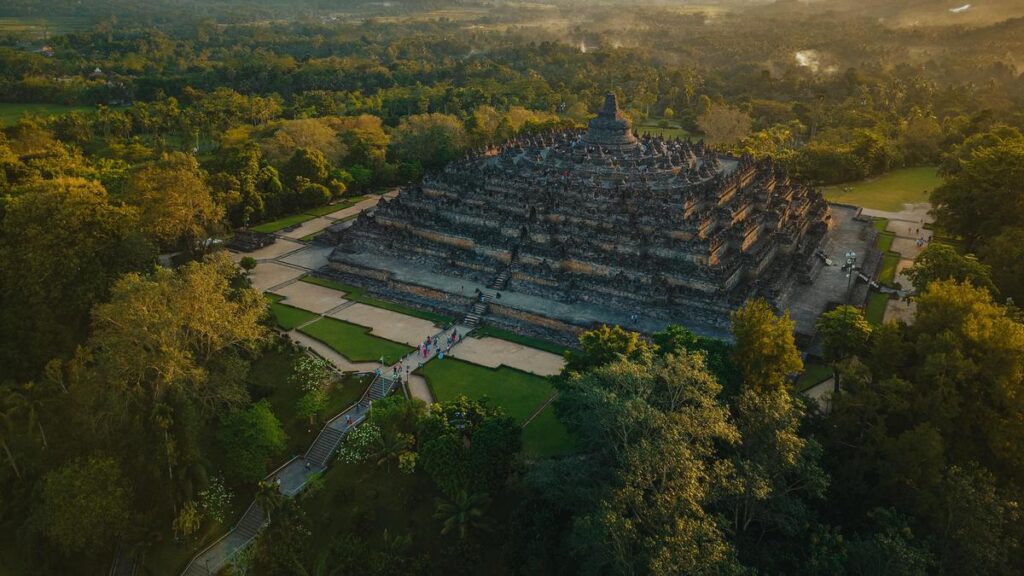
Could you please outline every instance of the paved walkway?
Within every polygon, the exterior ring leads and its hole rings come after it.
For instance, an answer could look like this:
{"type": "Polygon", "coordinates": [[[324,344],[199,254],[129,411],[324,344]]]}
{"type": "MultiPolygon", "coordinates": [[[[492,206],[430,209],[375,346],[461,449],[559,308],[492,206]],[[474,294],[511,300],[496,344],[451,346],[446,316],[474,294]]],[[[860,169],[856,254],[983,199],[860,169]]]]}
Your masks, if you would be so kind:
{"type": "MultiPolygon", "coordinates": [[[[287,497],[293,497],[303,490],[312,476],[323,472],[325,468],[309,456],[313,449],[328,430],[335,430],[341,433],[337,441],[346,433],[365,419],[371,404],[367,399],[373,390],[372,384],[362,400],[331,419],[306,455],[294,458],[270,475],[268,479],[278,482],[280,491],[287,497]]],[[[246,531],[237,529],[240,523],[219,540],[196,556],[183,573],[187,576],[198,576],[202,574],[215,574],[230,562],[233,556],[252,541],[262,524],[251,535],[246,531]]],[[[425,356],[415,350],[395,364],[385,367],[381,372],[386,378],[394,374],[403,377],[436,356],[439,348],[446,347],[442,344],[429,350],[425,356]]],[[[345,359],[346,365],[337,363],[338,358],[345,358],[332,350],[315,347],[316,352],[323,356],[341,371],[349,371],[353,365],[345,359]]],[[[439,344],[446,342],[454,331],[464,338],[472,329],[458,323],[452,327],[438,332],[435,336],[439,344]]],[[[317,343],[318,341],[310,339],[301,342],[317,343]]],[[[370,364],[375,370],[379,364],[370,364]]],[[[296,333],[289,333],[294,338],[296,333]]]]}
{"type": "Polygon", "coordinates": [[[370,196],[351,206],[326,215],[308,220],[304,222],[296,228],[290,231],[277,233],[284,238],[298,240],[322,231],[338,221],[345,220],[357,215],[363,211],[375,207],[382,198],[392,198],[398,193],[397,188],[379,196],[370,196]]]}
{"type": "Polygon", "coordinates": [[[831,399],[834,389],[834,379],[830,376],[828,379],[804,391],[803,394],[818,402],[819,405],[823,412],[828,412],[831,405],[831,399]]]}

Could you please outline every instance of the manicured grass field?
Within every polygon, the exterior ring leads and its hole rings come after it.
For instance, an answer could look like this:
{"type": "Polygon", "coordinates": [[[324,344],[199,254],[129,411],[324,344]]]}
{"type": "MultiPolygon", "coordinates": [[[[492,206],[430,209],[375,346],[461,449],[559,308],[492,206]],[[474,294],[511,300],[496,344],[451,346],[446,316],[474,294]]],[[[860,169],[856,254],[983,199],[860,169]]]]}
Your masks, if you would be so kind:
{"type": "Polygon", "coordinates": [[[826,365],[813,362],[808,362],[805,366],[805,370],[800,376],[796,383],[795,387],[798,392],[803,392],[826,380],[832,376],[832,368],[826,365]]]}
{"type": "Polygon", "coordinates": [[[472,336],[477,337],[492,337],[512,342],[533,348],[553,353],[561,356],[569,350],[567,347],[545,340],[528,336],[524,336],[508,331],[488,325],[482,325],[473,332],[472,336]]]}
{"type": "Polygon", "coordinates": [[[878,277],[878,283],[888,286],[892,286],[895,281],[897,267],[901,259],[900,254],[893,252],[886,252],[883,256],[881,268],[878,277]]]}
{"type": "Polygon", "coordinates": [[[873,326],[879,326],[883,324],[885,311],[889,299],[889,295],[876,292],[869,293],[865,309],[865,317],[873,326]]]}
{"type": "Polygon", "coordinates": [[[523,429],[523,437],[524,452],[528,457],[541,458],[567,454],[572,452],[574,446],[572,438],[562,423],[558,420],[553,405],[549,405],[523,429]]]}
{"type": "Polygon", "coordinates": [[[347,300],[361,303],[429,321],[439,325],[446,325],[454,322],[454,318],[440,314],[421,310],[400,304],[383,300],[367,295],[362,288],[328,279],[312,276],[304,276],[301,281],[344,292],[347,300]]]}
{"type": "Polygon", "coordinates": [[[271,302],[269,307],[272,315],[278,326],[284,330],[292,330],[299,326],[316,318],[317,314],[281,303],[285,299],[281,296],[272,294],[264,294],[271,302]]]}
{"type": "Polygon", "coordinates": [[[638,126],[634,128],[638,134],[642,136],[644,135],[659,136],[665,139],[675,139],[673,138],[685,139],[691,135],[688,131],[682,128],[674,127],[638,126]]]}
{"type": "Polygon", "coordinates": [[[413,350],[411,347],[371,335],[370,329],[332,318],[323,318],[302,328],[302,332],[324,343],[353,362],[362,362],[379,361],[382,356],[386,364],[391,364],[413,350]]]}
{"type": "Polygon", "coordinates": [[[303,223],[314,218],[330,214],[352,206],[365,198],[365,196],[353,196],[342,201],[335,203],[313,208],[306,210],[301,213],[288,216],[254,226],[251,229],[257,232],[267,233],[271,233],[279,231],[283,229],[303,223]]]}
{"type": "Polygon", "coordinates": [[[23,114],[27,114],[43,116],[60,115],[75,111],[88,111],[93,109],[87,106],[75,106],[55,104],[29,103],[0,103],[0,120],[5,125],[11,125],[17,122],[23,114]]]}
{"type": "Polygon", "coordinates": [[[928,193],[943,183],[936,167],[903,168],[868,180],[826,187],[821,191],[829,201],[885,211],[901,211],[905,203],[917,203],[928,202],[928,193]]]}
{"type": "Polygon", "coordinates": [[[297,225],[317,217],[310,214],[296,214],[258,225],[251,228],[254,231],[264,233],[273,233],[282,230],[291,226],[297,225]]]}
{"type": "Polygon", "coordinates": [[[432,360],[417,371],[428,380],[434,394],[438,401],[448,401],[463,396],[476,400],[488,398],[491,404],[502,407],[506,414],[523,423],[537,408],[553,394],[554,390],[549,381],[545,378],[503,366],[493,369],[452,358],[446,358],[442,360],[432,360]]]}
{"type": "MultiPolygon", "coordinates": [[[[434,359],[416,372],[426,378],[436,399],[441,402],[453,400],[461,396],[476,400],[487,399],[491,405],[501,407],[507,415],[523,423],[546,401],[553,395],[554,391],[548,379],[503,366],[493,369],[451,358],[442,360],[434,359]]],[[[569,452],[572,448],[571,440],[564,426],[558,421],[550,405],[523,430],[524,452],[535,457],[547,456],[569,452]]]]}

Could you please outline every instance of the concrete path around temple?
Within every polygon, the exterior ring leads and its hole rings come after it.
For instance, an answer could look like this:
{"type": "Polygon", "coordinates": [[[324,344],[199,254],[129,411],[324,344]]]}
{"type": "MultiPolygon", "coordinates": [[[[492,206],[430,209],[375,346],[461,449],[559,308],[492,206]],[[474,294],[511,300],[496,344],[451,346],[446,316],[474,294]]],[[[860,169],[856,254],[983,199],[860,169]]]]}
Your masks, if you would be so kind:
{"type": "Polygon", "coordinates": [[[248,274],[253,287],[261,292],[267,291],[273,288],[296,280],[307,273],[308,271],[304,269],[275,262],[265,262],[257,265],[255,269],[248,274]]]}
{"type": "MultiPolygon", "coordinates": [[[[492,304],[526,311],[584,326],[596,323],[617,324],[625,328],[650,332],[662,330],[669,324],[670,320],[642,317],[643,310],[633,311],[642,316],[636,323],[630,319],[631,311],[614,310],[582,302],[566,303],[515,291],[501,290],[501,297],[494,300],[492,304]]],[[[489,294],[495,294],[494,290],[484,284],[440,274],[406,261],[377,254],[344,254],[347,261],[374,269],[388,270],[396,280],[439,290],[453,295],[472,294],[477,289],[489,294]]],[[[707,326],[702,328],[696,327],[692,330],[701,335],[729,339],[728,329],[707,326]]]]}
{"type": "Polygon", "coordinates": [[[497,338],[487,337],[478,338],[472,337],[463,340],[452,349],[452,356],[476,364],[496,368],[502,365],[538,375],[547,377],[559,374],[564,366],[565,362],[564,358],[558,355],[497,338]]]}
{"type": "Polygon", "coordinates": [[[438,328],[433,322],[392,311],[360,303],[356,303],[332,313],[328,316],[354,324],[370,328],[372,335],[396,342],[415,346],[437,333],[438,328]]]}
{"type": "Polygon", "coordinates": [[[804,391],[803,394],[812,399],[817,401],[823,412],[828,412],[831,405],[831,398],[834,391],[834,379],[830,376],[828,379],[804,391]]]}
{"type": "MultiPolygon", "coordinates": [[[[909,289],[911,285],[910,279],[906,276],[905,271],[912,266],[915,259],[929,244],[919,242],[931,239],[932,231],[922,228],[922,222],[930,222],[931,218],[926,215],[915,221],[890,219],[886,230],[893,233],[895,237],[892,243],[891,250],[901,255],[897,267],[896,282],[905,289],[909,289]]],[[[887,301],[886,309],[883,317],[885,321],[901,321],[908,324],[912,323],[916,313],[916,302],[896,299],[887,301]]],[[[907,216],[917,216],[917,213],[911,213],[907,216]]]]}
{"type": "Polygon", "coordinates": [[[397,194],[397,190],[392,190],[380,196],[373,195],[351,206],[329,214],[306,221],[294,229],[289,231],[278,233],[279,237],[297,240],[320,232],[338,221],[353,217],[365,210],[375,207],[382,198],[392,198],[397,194]]]}
{"type": "Polygon", "coordinates": [[[299,281],[274,288],[271,292],[277,295],[285,297],[285,303],[291,306],[309,311],[314,313],[323,315],[349,301],[344,298],[345,293],[307,282],[299,281]]]}
{"type": "Polygon", "coordinates": [[[925,202],[923,203],[909,203],[903,205],[903,210],[894,212],[863,208],[862,215],[878,218],[885,218],[891,221],[896,220],[909,223],[915,223],[923,228],[924,224],[934,221],[929,212],[932,208],[930,203],[925,202]]]}

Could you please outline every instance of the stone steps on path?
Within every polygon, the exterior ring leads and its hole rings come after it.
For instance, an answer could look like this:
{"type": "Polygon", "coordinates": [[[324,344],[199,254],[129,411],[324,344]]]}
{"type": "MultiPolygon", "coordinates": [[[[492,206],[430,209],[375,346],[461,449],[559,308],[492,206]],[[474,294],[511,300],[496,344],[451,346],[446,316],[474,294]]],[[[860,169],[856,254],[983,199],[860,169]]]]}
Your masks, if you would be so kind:
{"type": "Polygon", "coordinates": [[[302,276],[291,279],[266,289],[265,292],[275,293],[275,291],[280,290],[301,281],[302,276]]]}
{"type": "Polygon", "coordinates": [[[312,466],[323,468],[337,449],[345,432],[336,428],[326,427],[318,436],[303,458],[312,466]]]}

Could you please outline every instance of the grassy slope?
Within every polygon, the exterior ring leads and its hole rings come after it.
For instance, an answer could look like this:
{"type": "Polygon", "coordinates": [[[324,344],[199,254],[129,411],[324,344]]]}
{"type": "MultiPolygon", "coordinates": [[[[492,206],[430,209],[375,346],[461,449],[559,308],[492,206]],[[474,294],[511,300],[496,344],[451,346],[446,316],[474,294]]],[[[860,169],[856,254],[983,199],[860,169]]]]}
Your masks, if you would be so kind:
{"type": "Polygon", "coordinates": [[[860,206],[867,208],[886,211],[901,211],[904,203],[915,203],[928,202],[928,193],[942,183],[935,167],[921,167],[896,170],[878,177],[862,181],[826,187],[821,191],[829,201],[860,206]]]}
{"type": "Polygon", "coordinates": [[[370,329],[332,318],[323,318],[302,328],[302,332],[323,342],[353,362],[366,362],[377,361],[383,356],[386,364],[392,363],[413,350],[411,347],[369,334],[370,329]]]}
{"type": "MultiPolygon", "coordinates": [[[[493,405],[501,407],[506,414],[522,423],[530,416],[555,392],[548,379],[503,366],[493,369],[451,358],[440,360],[434,359],[416,372],[427,378],[436,399],[441,402],[455,399],[462,395],[475,400],[487,399],[493,405]]],[[[571,452],[571,440],[563,425],[555,418],[552,410],[549,406],[523,430],[524,452],[537,457],[571,452]]]]}

